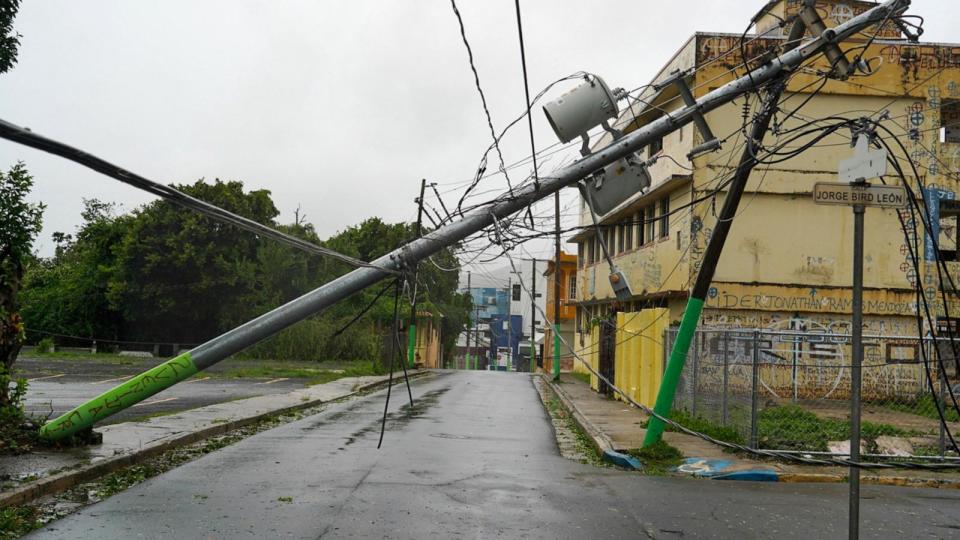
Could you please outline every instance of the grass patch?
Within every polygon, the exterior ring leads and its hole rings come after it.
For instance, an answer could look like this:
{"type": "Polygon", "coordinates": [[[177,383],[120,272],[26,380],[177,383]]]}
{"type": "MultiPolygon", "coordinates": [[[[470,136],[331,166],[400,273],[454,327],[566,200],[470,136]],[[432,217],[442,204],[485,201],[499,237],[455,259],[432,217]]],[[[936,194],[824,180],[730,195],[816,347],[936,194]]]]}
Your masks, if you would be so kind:
{"type": "MultiPolygon", "coordinates": [[[[696,432],[702,433],[718,440],[739,444],[744,444],[742,435],[734,428],[718,424],[698,416],[694,416],[684,410],[672,410],[670,418],[681,425],[696,432]]],[[[667,424],[665,431],[679,432],[679,430],[667,424]]]]}
{"type": "Polygon", "coordinates": [[[549,396],[545,403],[548,412],[559,426],[570,433],[574,439],[574,444],[576,452],[580,457],[579,461],[584,464],[608,468],[612,466],[602,459],[593,441],[581,428],[557,396],[552,391],[548,390],[549,396]]]}
{"type": "Polygon", "coordinates": [[[305,379],[308,386],[327,383],[346,377],[354,377],[380,375],[382,371],[377,364],[371,361],[355,362],[338,369],[333,369],[317,367],[308,367],[298,364],[271,363],[254,366],[229,367],[221,371],[213,371],[205,372],[205,376],[224,378],[257,378],[274,379],[278,378],[305,379]]]}
{"type": "Polygon", "coordinates": [[[0,509],[0,539],[10,539],[17,538],[43,526],[44,524],[42,513],[36,507],[30,506],[18,506],[0,509]]]}
{"type": "MultiPolygon", "coordinates": [[[[912,414],[932,419],[939,421],[938,406],[933,397],[928,394],[924,394],[916,399],[913,403],[893,402],[883,402],[878,404],[890,410],[912,414]]],[[[950,422],[960,422],[960,413],[955,409],[951,407],[946,407],[944,411],[945,418],[950,422]]]]}
{"type": "Polygon", "coordinates": [[[661,475],[665,475],[683,462],[683,454],[676,448],[661,439],[656,443],[647,447],[636,449],[628,450],[627,453],[639,459],[644,465],[644,472],[648,474],[661,475]]]}
{"type": "MultiPolygon", "coordinates": [[[[758,418],[759,445],[761,448],[816,451],[828,451],[827,444],[830,441],[841,441],[850,439],[850,426],[847,420],[823,418],[798,406],[789,405],[768,408],[761,411],[758,418]]],[[[908,436],[919,435],[919,432],[902,429],[888,424],[863,421],[861,425],[861,437],[872,445],[878,436],[908,436]]]]}

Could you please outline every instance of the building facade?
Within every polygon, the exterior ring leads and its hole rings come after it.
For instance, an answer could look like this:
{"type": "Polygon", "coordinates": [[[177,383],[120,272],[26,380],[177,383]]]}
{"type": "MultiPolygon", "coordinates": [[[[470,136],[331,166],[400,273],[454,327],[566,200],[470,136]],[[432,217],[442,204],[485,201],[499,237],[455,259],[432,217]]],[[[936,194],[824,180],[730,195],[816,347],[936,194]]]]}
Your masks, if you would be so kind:
{"type": "MultiPolygon", "coordinates": [[[[866,209],[864,334],[916,336],[938,331],[927,324],[918,329],[917,287],[932,306],[940,328],[956,327],[960,304],[950,279],[959,280],[956,195],[960,187],[960,45],[905,42],[893,25],[855,37],[840,47],[869,59],[871,74],[861,72],[845,81],[820,79],[829,66],[823,58],[793,74],[765,144],[767,150],[783,144],[782,154],[807,144],[822,131],[796,137],[813,120],[886,116],[881,133],[904,165],[907,181],[925,200],[931,216],[928,223],[908,210],[866,209]],[[911,252],[919,253],[919,269],[912,264],[911,252]],[[949,260],[938,271],[937,256],[949,260]]],[[[719,151],[688,159],[688,153],[705,140],[691,124],[648,146],[639,157],[650,162],[651,186],[602,217],[600,230],[593,227],[588,208],[581,202],[581,232],[571,239],[579,251],[574,344],[584,356],[598,349],[596,326],[618,314],[659,308],[671,325],[678,325],[726,194],[726,183],[742,153],[746,122],[756,114],[759,98],[753,94],[706,114],[706,121],[723,144],[719,151]],[[617,266],[626,273],[634,296],[628,303],[617,302],[608,280],[609,271],[597,238],[603,237],[617,266]]],[[[846,334],[851,330],[852,208],[816,205],[811,195],[816,182],[837,182],[838,164],[853,155],[850,129],[844,128],[818,140],[801,154],[758,166],[753,172],[718,265],[703,315],[703,326],[846,334]]],[[[796,13],[802,1],[770,1],[756,28],[763,37],[734,34],[698,33],[687,41],[651,82],[664,81],[677,69],[691,74],[685,79],[697,99],[744,73],[742,50],[750,60],[783,46],[790,28],[779,23],[796,13]]],[[[621,116],[616,126],[627,133],[683,107],[674,84],[657,91],[651,87],[621,116]]],[[[869,2],[820,1],[816,8],[829,27],[874,6],[869,2]]],[[[919,376],[912,365],[903,375],[919,376]]],[[[595,145],[595,149],[609,144],[609,137],[595,145]]],[[[901,184],[892,175],[887,182],[901,184]]]]}
{"type": "MultiPolygon", "coordinates": [[[[554,339],[554,327],[555,303],[559,302],[559,313],[560,317],[558,323],[560,334],[563,340],[572,345],[575,341],[575,326],[577,311],[576,305],[577,293],[579,284],[577,274],[578,256],[561,252],[561,261],[559,266],[560,280],[560,299],[554,298],[555,288],[554,281],[557,270],[556,258],[547,262],[547,267],[544,273],[546,284],[546,301],[545,305],[546,323],[544,330],[542,365],[544,370],[548,372],[552,370],[554,339]]],[[[561,371],[571,371],[576,369],[576,363],[574,357],[561,342],[560,353],[561,371]]]]}

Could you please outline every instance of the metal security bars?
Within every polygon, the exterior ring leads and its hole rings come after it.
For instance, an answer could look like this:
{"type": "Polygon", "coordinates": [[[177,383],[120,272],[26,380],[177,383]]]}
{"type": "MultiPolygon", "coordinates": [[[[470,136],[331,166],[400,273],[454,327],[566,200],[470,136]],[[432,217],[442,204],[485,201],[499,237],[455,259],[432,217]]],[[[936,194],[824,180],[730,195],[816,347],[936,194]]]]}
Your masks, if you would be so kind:
{"type": "MultiPolygon", "coordinates": [[[[817,455],[845,456],[849,454],[851,378],[851,335],[787,330],[706,328],[696,331],[672,406],[681,425],[696,422],[697,428],[713,429],[719,437],[754,448],[817,455]]],[[[863,454],[872,457],[909,457],[915,459],[958,459],[948,446],[937,408],[943,411],[952,429],[960,427],[960,413],[948,404],[947,386],[958,381],[952,367],[955,354],[948,339],[865,335],[862,384],[863,454]],[[923,351],[931,362],[944,361],[951,379],[941,377],[938,370],[931,369],[936,395],[930,395],[923,351]]],[[[670,328],[664,336],[668,355],[678,329],[670,328]]]]}

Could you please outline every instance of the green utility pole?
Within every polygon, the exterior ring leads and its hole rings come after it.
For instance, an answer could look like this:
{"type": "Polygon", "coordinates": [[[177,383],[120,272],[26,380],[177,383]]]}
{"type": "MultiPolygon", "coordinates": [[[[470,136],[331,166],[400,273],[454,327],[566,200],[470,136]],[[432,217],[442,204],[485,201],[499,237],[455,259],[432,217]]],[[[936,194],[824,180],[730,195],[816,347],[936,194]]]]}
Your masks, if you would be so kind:
{"type": "MultiPolygon", "coordinates": [[[[411,288],[413,297],[412,300],[409,330],[408,361],[408,366],[412,368],[415,366],[415,355],[417,338],[416,334],[417,310],[418,269],[419,263],[414,264],[413,281],[411,288]]],[[[418,212],[416,225],[415,238],[418,239],[422,236],[422,218],[424,203],[424,199],[426,184],[426,180],[422,179],[419,198],[417,199],[418,207],[418,212]]]]}
{"type": "MultiPolygon", "coordinates": [[[[707,247],[678,332],[659,390],[653,411],[668,418],[690,346],[700,319],[704,305],[721,253],[751,172],[757,163],[757,157],[762,147],[762,141],[767,132],[773,115],[777,110],[777,104],[784,89],[783,77],[777,77],[769,90],[762,109],[754,120],[752,132],[725,198],[724,204],[707,247]]],[[[658,418],[652,417],[649,422],[644,441],[644,448],[660,441],[665,425],[658,418]]]]}

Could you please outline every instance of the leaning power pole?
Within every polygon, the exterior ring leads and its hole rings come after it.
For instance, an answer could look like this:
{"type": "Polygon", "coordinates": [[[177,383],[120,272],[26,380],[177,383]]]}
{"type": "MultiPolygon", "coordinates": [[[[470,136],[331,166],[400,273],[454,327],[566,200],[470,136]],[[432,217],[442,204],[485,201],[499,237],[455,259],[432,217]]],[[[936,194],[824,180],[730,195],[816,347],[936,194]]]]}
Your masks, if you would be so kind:
{"type": "Polygon", "coordinates": [[[560,307],[561,289],[561,259],[562,255],[561,242],[561,228],[560,195],[558,190],[554,195],[555,219],[555,261],[553,291],[554,304],[553,315],[553,363],[552,368],[553,380],[557,381],[560,377],[560,347],[561,343],[560,334],[560,315],[561,311],[560,307]]]}
{"type": "MultiPolygon", "coordinates": [[[[649,144],[735,99],[779,78],[847,38],[870,27],[897,17],[910,6],[910,0],[889,0],[833,29],[827,29],[804,44],[773,59],[742,77],[708,93],[699,100],[639,128],[606,147],[554,172],[549,178],[542,178],[539,186],[530,185],[514,189],[512,194],[465,214],[460,220],[440,228],[314,290],[155,367],[92,399],[44,425],[40,436],[53,440],[65,438],[147,398],[343,300],[492,225],[498,221],[524,210],[537,201],[575,184],[616,161],[632,156],[649,144]]],[[[0,121],[0,136],[86,164],[91,156],[61,152],[63,145],[21,128],[0,121]]],[[[684,330],[689,334],[696,326],[702,304],[690,299],[697,317],[684,318],[684,330]]],[[[554,370],[559,369],[559,343],[554,344],[554,370]]],[[[101,159],[94,171],[116,170],[101,159]]],[[[559,303],[559,283],[555,281],[556,299],[559,303]]]]}
{"type": "MultiPolygon", "coordinates": [[[[472,312],[468,316],[466,332],[466,338],[464,362],[464,369],[469,369],[470,349],[470,345],[472,330],[472,312]]],[[[471,300],[474,298],[471,286],[471,278],[472,274],[471,271],[467,271],[467,291],[471,298],[471,300]]]]}
{"type": "Polygon", "coordinates": [[[531,286],[532,290],[531,294],[531,298],[530,351],[530,373],[536,373],[536,344],[535,340],[536,332],[536,318],[537,308],[536,301],[537,297],[536,286],[537,278],[536,273],[537,259],[533,258],[531,262],[531,286]]]}
{"type": "MultiPolygon", "coordinates": [[[[414,262],[413,267],[411,289],[412,296],[410,322],[408,332],[409,336],[408,355],[408,367],[415,367],[415,355],[417,339],[417,328],[416,324],[417,320],[418,280],[418,264],[414,262]]],[[[419,239],[422,234],[422,221],[426,183],[426,179],[422,179],[419,198],[417,200],[418,206],[418,210],[415,234],[415,238],[419,239]]]]}

